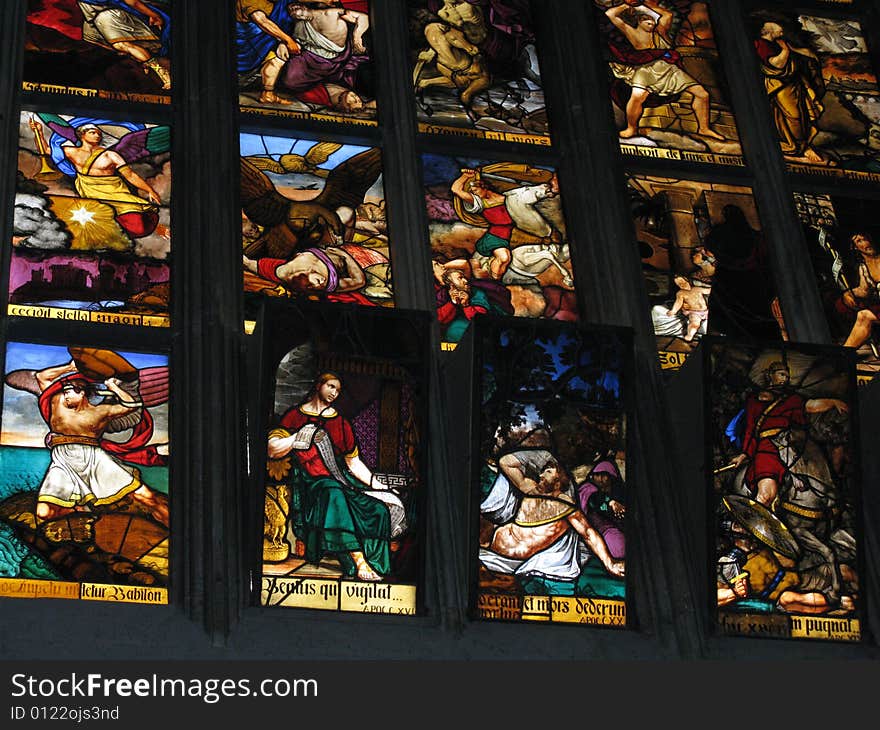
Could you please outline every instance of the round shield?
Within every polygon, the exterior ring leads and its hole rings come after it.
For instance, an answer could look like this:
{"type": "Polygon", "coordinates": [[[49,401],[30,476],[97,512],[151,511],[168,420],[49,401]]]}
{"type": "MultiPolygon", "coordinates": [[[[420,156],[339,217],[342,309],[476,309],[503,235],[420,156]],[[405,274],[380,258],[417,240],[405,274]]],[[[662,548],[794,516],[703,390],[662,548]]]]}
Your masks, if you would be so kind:
{"type": "Polygon", "coordinates": [[[777,553],[791,559],[797,558],[799,553],[799,547],[795,539],[784,523],[765,506],[747,497],[739,495],[728,495],[723,498],[724,505],[731,513],[735,521],[757,539],[777,553]]]}

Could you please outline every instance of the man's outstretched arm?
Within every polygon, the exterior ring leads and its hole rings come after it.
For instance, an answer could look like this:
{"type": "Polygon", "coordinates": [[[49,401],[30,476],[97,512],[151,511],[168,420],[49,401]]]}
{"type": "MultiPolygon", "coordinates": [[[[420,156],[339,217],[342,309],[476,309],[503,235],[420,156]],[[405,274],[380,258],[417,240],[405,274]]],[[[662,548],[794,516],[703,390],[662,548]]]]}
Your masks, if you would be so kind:
{"type": "Polygon", "coordinates": [[[45,390],[60,376],[79,371],[74,361],[67,363],[50,367],[35,373],[38,386],[41,392],[45,390]]]}
{"type": "Polygon", "coordinates": [[[257,10],[252,13],[249,17],[255,24],[265,32],[277,40],[291,53],[296,54],[300,53],[300,46],[295,40],[273,21],[263,11],[257,10]]]}

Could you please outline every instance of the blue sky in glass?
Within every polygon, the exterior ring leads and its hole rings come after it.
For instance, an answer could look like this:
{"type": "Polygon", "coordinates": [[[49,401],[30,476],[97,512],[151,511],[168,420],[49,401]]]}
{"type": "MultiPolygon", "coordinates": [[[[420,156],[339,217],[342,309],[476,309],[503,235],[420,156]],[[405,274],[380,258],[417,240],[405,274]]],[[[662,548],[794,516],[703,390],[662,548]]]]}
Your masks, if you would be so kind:
{"type": "MultiPolygon", "coordinates": [[[[278,137],[243,133],[240,136],[240,155],[244,157],[258,155],[269,155],[276,158],[286,154],[304,155],[316,144],[326,140],[278,137]]],[[[354,156],[368,149],[367,147],[352,145],[346,145],[330,156],[326,162],[317,167],[330,170],[354,156]]]]}
{"type": "MultiPolygon", "coordinates": [[[[40,369],[70,362],[71,358],[66,347],[16,342],[11,342],[7,344],[6,359],[6,372],[19,369],[40,369]]],[[[159,367],[167,365],[168,361],[166,356],[153,354],[124,352],[116,350],[119,354],[137,368],[159,367]]]]}

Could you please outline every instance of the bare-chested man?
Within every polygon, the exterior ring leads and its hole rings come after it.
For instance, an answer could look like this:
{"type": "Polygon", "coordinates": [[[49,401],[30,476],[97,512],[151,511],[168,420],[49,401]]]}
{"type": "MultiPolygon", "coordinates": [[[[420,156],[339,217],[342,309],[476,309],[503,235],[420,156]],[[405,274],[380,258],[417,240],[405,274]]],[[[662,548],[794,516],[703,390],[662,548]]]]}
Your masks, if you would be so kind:
{"type": "Polygon", "coordinates": [[[40,487],[37,499],[36,516],[41,521],[55,519],[67,514],[113,503],[129,495],[140,504],[158,521],[167,526],[169,517],[166,504],[141,479],[139,471],[108,452],[102,443],[102,438],[114,420],[130,415],[143,406],[120,387],[121,381],[113,376],[98,384],[82,374],[74,362],[47,368],[34,374],[40,393],[39,402],[40,410],[50,429],[47,439],[52,459],[40,487]]]}
{"type": "MultiPolygon", "coordinates": [[[[560,571],[568,569],[576,561],[577,543],[576,536],[581,537],[611,575],[621,577],[625,576],[625,563],[612,558],[602,536],[592,527],[570,493],[568,477],[553,458],[543,465],[537,482],[525,476],[524,469],[514,453],[500,459],[499,465],[505,476],[524,495],[513,519],[497,527],[491,533],[481,529],[481,559],[488,568],[499,570],[502,562],[493,560],[494,555],[502,558],[510,572],[515,572],[514,563],[523,563],[543,552],[555,548],[559,554],[546,559],[542,567],[545,571],[553,563],[560,565],[560,571]]],[[[561,575],[557,577],[575,577],[561,575]]]]}
{"type": "Polygon", "coordinates": [[[366,53],[364,35],[369,28],[369,16],[365,13],[349,10],[330,2],[300,0],[287,6],[288,12],[296,21],[293,28],[293,35],[303,49],[325,58],[332,58],[343,51],[348,40],[349,26],[352,26],[352,48],[357,55],[366,53]]]}
{"type": "Polygon", "coordinates": [[[166,238],[170,235],[167,226],[159,226],[158,206],[161,202],[159,194],[139,175],[130,167],[128,162],[117,152],[102,146],[103,134],[100,128],[93,124],[86,124],[75,129],[79,144],[65,143],[63,149],[66,159],[71,162],[77,172],[73,187],[81,197],[105,202],[115,210],[117,223],[133,238],[145,237],[155,231],[166,238]],[[129,185],[144,194],[149,202],[132,192],[129,185]]]}
{"type": "Polygon", "coordinates": [[[469,107],[475,96],[491,86],[492,79],[478,46],[486,39],[488,32],[483,14],[479,7],[463,0],[447,0],[436,14],[445,22],[429,23],[425,28],[424,33],[430,47],[419,55],[419,63],[424,64],[433,62],[440,76],[416,79],[417,91],[436,86],[459,89],[462,105],[469,107]]]}
{"type": "Polygon", "coordinates": [[[369,16],[365,13],[350,10],[340,6],[337,2],[326,2],[322,0],[300,0],[287,5],[287,12],[293,20],[291,33],[301,50],[287,61],[278,79],[278,88],[295,97],[298,101],[347,113],[359,113],[375,110],[375,101],[366,99],[356,92],[358,66],[369,59],[365,36],[370,27],[369,16]]]}
{"type": "Polygon", "coordinates": [[[687,92],[693,96],[692,105],[697,121],[699,135],[722,141],[726,139],[710,128],[710,96],[706,89],[680,66],[668,59],[668,51],[674,47],[671,29],[674,16],[671,11],[661,6],[654,0],[626,0],[621,4],[609,8],[605,14],[616,28],[624,35],[634,51],[631,58],[609,64],[613,75],[627,84],[632,90],[625,110],[627,126],[619,133],[621,138],[626,139],[638,136],[640,123],[645,103],[652,94],[663,97],[671,97],[687,92]],[[627,21],[634,15],[635,25],[627,21]],[[647,52],[651,59],[643,60],[647,52]]]}
{"type": "Polygon", "coordinates": [[[682,275],[676,275],[673,280],[679,289],[672,307],[666,312],[667,316],[672,317],[680,313],[687,318],[687,327],[684,341],[691,342],[704,325],[707,325],[709,312],[708,305],[708,298],[711,292],[711,285],[696,278],[692,280],[682,275]]]}

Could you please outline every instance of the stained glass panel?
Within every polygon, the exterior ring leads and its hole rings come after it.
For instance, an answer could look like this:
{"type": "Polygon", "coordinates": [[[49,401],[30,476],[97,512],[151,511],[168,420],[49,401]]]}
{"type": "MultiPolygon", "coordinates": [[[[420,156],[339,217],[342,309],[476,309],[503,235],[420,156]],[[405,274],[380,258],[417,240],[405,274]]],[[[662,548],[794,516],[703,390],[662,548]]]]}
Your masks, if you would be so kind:
{"type": "Polygon", "coordinates": [[[853,406],[855,401],[853,364],[846,351],[789,346],[769,349],[725,345],[713,342],[709,358],[709,435],[714,474],[710,494],[716,568],[714,578],[716,628],[721,634],[818,640],[857,641],[861,638],[859,574],[859,467],[855,457],[853,406]]]}
{"type": "Polygon", "coordinates": [[[707,332],[732,336],[777,339],[784,333],[784,321],[768,259],[767,245],[751,188],[730,185],[668,178],[630,175],[628,181],[631,209],[651,308],[651,314],[662,368],[671,370],[680,368],[707,332]]]}
{"type": "Polygon", "coordinates": [[[481,619],[560,622],[626,627],[626,597],[625,572],[628,490],[626,478],[625,348],[620,335],[610,331],[581,331],[571,326],[502,324],[496,318],[477,324],[478,345],[481,355],[479,370],[479,475],[475,489],[479,502],[479,536],[476,608],[481,619]]]}
{"type": "Polygon", "coordinates": [[[710,16],[710,3],[696,0],[645,0],[639,3],[621,0],[594,0],[609,71],[613,107],[623,153],[630,156],[743,166],[742,149],[710,16]]]}
{"type": "Polygon", "coordinates": [[[317,140],[241,134],[241,186],[244,283],[246,291],[273,297],[299,296],[367,306],[393,306],[394,299],[382,174],[381,149],[317,140]]]}
{"type": "Polygon", "coordinates": [[[795,193],[795,200],[804,228],[823,306],[835,342],[856,349],[858,358],[857,372],[859,383],[867,383],[880,373],[880,343],[876,329],[877,316],[880,312],[880,251],[874,241],[880,241],[880,230],[875,223],[877,201],[838,195],[795,193]]]}
{"type": "Polygon", "coordinates": [[[756,58],[762,72],[777,136],[790,170],[814,175],[880,182],[880,91],[861,23],[856,18],[844,19],[779,8],[777,4],[758,4],[749,17],[756,58]]]}
{"type": "Polygon", "coordinates": [[[417,613],[421,565],[422,508],[425,486],[422,474],[421,436],[423,432],[421,391],[423,375],[418,353],[425,348],[427,330],[407,323],[405,318],[378,317],[376,311],[360,310],[335,317],[312,309],[287,320],[269,334],[275,380],[268,415],[261,605],[379,614],[409,615],[417,613]]]}
{"type": "Polygon", "coordinates": [[[0,595],[28,598],[63,598],[158,604],[166,604],[169,572],[168,433],[169,364],[165,355],[125,352],[70,345],[65,347],[10,341],[6,350],[0,443],[0,595]]]}
{"type": "Polygon", "coordinates": [[[410,51],[413,68],[413,81],[420,131],[432,134],[445,134],[541,145],[550,145],[550,135],[530,4],[529,0],[409,0],[410,51]]]}
{"type": "Polygon", "coordinates": [[[374,126],[377,118],[369,0],[338,0],[334,2],[288,2],[284,0],[235,0],[236,41],[239,101],[242,110],[264,116],[276,116],[374,126]]]}
{"type": "Polygon", "coordinates": [[[171,89],[170,61],[172,28],[172,0],[145,0],[138,2],[123,0],[28,0],[23,90],[73,94],[78,96],[155,103],[168,103],[171,89]]]}
{"type": "Polygon", "coordinates": [[[557,175],[551,167],[504,161],[492,161],[463,157],[423,155],[423,167],[438,317],[441,323],[443,349],[454,349],[474,317],[484,313],[572,321],[579,318],[568,237],[566,231],[557,175]]]}
{"type": "Polygon", "coordinates": [[[169,314],[170,200],[171,190],[170,131],[167,126],[71,115],[25,111],[20,117],[18,165],[9,287],[9,315],[64,319],[128,325],[168,326],[169,314]]]}

